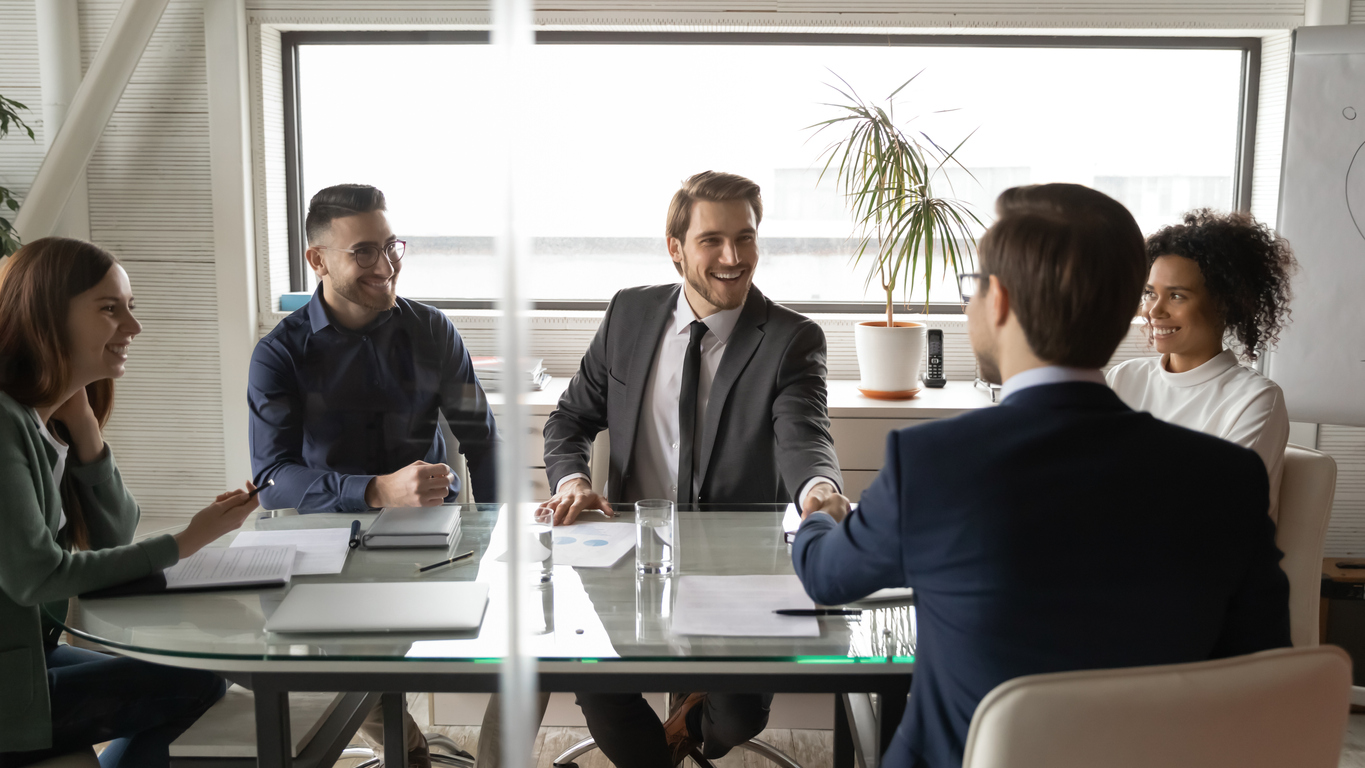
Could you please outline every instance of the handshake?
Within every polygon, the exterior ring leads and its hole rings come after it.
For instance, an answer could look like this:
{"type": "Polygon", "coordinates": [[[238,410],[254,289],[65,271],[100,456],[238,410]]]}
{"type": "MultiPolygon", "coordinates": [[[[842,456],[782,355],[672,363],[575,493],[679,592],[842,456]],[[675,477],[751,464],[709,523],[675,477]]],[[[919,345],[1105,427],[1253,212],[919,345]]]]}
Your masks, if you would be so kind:
{"type": "MultiPolygon", "coordinates": [[[[572,524],[583,511],[596,510],[610,516],[614,513],[607,499],[593,490],[585,479],[577,478],[564,482],[557,493],[541,507],[554,514],[554,526],[572,524]]],[[[841,521],[849,512],[850,502],[829,483],[822,482],[815,485],[806,495],[801,504],[803,520],[815,512],[824,512],[834,518],[836,522],[841,521]]]]}

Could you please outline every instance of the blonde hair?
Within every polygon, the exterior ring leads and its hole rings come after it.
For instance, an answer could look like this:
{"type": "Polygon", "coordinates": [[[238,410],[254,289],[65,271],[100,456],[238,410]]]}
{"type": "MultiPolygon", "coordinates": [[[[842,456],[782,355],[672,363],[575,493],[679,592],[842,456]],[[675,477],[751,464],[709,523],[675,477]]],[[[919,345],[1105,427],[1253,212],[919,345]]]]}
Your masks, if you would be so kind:
{"type": "MultiPolygon", "coordinates": [[[[674,195],[669,205],[666,222],[666,237],[683,241],[690,226],[692,210],[696,201],[726,202],[736,200],[746,200],[753,211],[756,225],[761,223],[763,209],[760,188],[755,182],[739,175],[713,171],[706,171],[694,175],[683,181],[682,186],[674,195]]],[[[682,265],[675,262],[675,268],[682,274],[682,265]]]]}

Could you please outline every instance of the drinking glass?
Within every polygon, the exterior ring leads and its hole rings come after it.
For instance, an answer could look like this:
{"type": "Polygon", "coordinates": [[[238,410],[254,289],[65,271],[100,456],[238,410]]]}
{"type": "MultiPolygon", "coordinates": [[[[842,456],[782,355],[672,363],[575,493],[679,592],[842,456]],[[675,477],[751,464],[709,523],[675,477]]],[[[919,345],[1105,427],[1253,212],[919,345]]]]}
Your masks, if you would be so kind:
{"type": "Polygon", "coordinates": [[[641,574],[667,574],[673,571],[675,562],[676,522],[675,503],[669,500],[649,499],[636,502],[637,545],[636,550],[636,571],[641,574]]]}
{"type": "Polygon", "coordinates": [[[635,578],[636,618],[636,641],[644,643],[667,643],[670,638],[673,586],[672,582],[675,577],[663,574],[640,574],[635,578]]]}
{"type": "Polygon", "coordinates": [[[528,539],[526,546],[529,551],[529,558],[533,563],[532,568],[533,580],[537,579],[542,583],[550,582],[553,569],[553,512],[539,505],[535,505],[526,524],[528,539]]]}

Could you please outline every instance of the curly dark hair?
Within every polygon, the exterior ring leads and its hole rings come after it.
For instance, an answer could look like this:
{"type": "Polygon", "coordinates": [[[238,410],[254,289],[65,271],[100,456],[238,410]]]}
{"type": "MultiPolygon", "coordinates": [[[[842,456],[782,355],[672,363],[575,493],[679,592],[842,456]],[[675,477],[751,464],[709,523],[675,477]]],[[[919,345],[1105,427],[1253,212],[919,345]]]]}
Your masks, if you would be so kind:
{"type": "Polygon", "coordinates": [[[1277,342],[1280,332],[1289,320],[1290,276],[1298,267],[1289,243],[1270,228],[1244,212],[1220,213],[1204,208],[1185,213],[1182,224],[1165,227],[1147,238],[1146,247],[1149,267],[1159,256],[1176,255],[1194,260],[1199,267],[1210,295],[1215,302],[1227,332],[1241,348],[1241,357],[1252,362],[1269,346],[1277,342]]]}

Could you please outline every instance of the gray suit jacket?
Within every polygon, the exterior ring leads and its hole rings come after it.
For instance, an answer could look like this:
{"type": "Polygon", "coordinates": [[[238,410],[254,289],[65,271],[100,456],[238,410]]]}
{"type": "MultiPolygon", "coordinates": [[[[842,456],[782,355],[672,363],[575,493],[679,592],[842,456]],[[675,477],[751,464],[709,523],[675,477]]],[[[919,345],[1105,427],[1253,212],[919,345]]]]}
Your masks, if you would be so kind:
{"type": "MultiPolygon", "coordinates": [[[[820,475],[841,482],[827,417],[826,350],[823,330],[809,318],[773,303],[752,286],[739,319],[727,345],[712,384],[703,424],[698,465],[701,503],[788,503],[808,480],[820,475]]],[[[631,503],[625,494],[646,386],[668,317],[675,305],[681,284],[628,288],[615,294],[581,365],[545,426],[545,461],[552,490],[565,475],[590,472],[591,444],[599,431],[609,429],[611,448],[607,499],[631,503]]]]}

